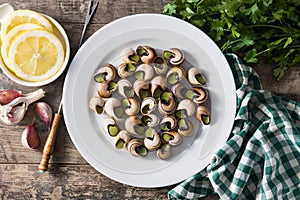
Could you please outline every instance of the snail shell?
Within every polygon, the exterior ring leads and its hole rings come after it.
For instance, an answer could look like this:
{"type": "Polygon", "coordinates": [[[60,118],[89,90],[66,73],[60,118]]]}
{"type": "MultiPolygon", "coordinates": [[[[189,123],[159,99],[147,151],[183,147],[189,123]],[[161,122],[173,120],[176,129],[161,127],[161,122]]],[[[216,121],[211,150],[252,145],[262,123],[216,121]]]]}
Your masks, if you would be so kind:
{"type": "Polygon", "coordinates": [[[140,136],[144,134],[144,128],[142,122],[140,118],[136,116],[132,116],[128,117],[125,121],[125,129],[130,133],[137,136],[140,136]]]}
{"type": "Polygon", "coordinates": [[[129,153],[133,155],[133,156],[140,157],[144,157],[148,154],[148,150],[143,144],[140,140],[136,139],[133,139],[129,141],[128,145],[128,149],[129,153]]]}
{"type": "Polygon", "coordinates": [[[138,46],[136,50],[137,54],[139,55],[142,62],[146,64],[152,63],[155,57],[156,57],[156,53],[155,51],[152,47],[148,46],[138,46]]]}
{"type": "Polygon", "coordinates": [[[116,69],[112,64],[106,63],[104,64],[100,67],[97,70],[94,74],[94,80],[99,83],[103,83],[102,82],[114,80],[117,72],[116,73],[116,69]]]}
{"type": "Polygon", "coordinates": [[[103,123],[104,131],[111,136],[114,137],[119,133],[119,128],[114,119],[110,117],[106,118],[105,118],[103,123]]]}
{"type": "Polygon", "coordinates": [[[168,159],[170,157],[171,153],[171,146],[167,143],[164,144],[163,143],[157,151],[157,157],[163,160],[168,159]]]}
{"type": "Polygon", "coordinates": [[[154,74],[154,70],[152,66],[148,64],[142,64],[138,66],[136,70],[135,75],[136,79],[150,80],[153,76],[154,74]]]}
{"type": "Polygon", "coordinates": [[[183,119],[180,119],[177,121],[178,125],[177,124],[178,129],[178,133],[182,136],[189,136],[193,134],[193,132],[194,128],[192,123],[187,119],[185,118],[181,118],[183,119]]]}
{"type": "Polygon", "coordinates": [[[135,93],[138,97],[142,99],[147,97],[151,95],[150,94],[149,88],[150,86],[148,82],[144,80],[136,80],[134,83],[133,88],[135,93]]]}
{"type": "Polygon", "coordinates": [[[134,63],[121,63],[118,68],[118,75],[122,78],[126,78],[131,76],[135,73],[136,69],[136,64],[134,63]]]}
{"type": "Polygon", "coordinates": [[[119,94],[126,98],[129,98],[134,96],[134,93],[132,85],[129,80],[125,79],[120,79],[122,80],[119,80],[117,84],[118,84],[118,90],[119,94]]]}
{"type": "Polygon", "coordinates": [[[140,110],[140,105],[139,101],[134,98],[125,98],[121,100],[121,103],[123,108],[125,112],[128,116],[133,116],[138,114],[140,110]]]}
{"type": "Polygon", "coordinates": [[[104,107],[104,111],[111,117],[116,120],[118,120],[122,119],[124,112],[124,111],[121,105],[121,102],[117,99],[113,97],[109,98],[106,102],[104,107]]]}
{"type": "Polygon", "coordinates": [[[99,83],[98,89],[97,91],[99,96],[103,98],[107,98],[112,96],[112,94],[117,88],[117,83],[113,81],[107,81],[99,83]]]}
{"type": "Polygon", "coordinates": [[[206,78],[200,69],[195,68],[197,67],[193,67],[188,70],[188,80],[191,84],[196,85],[202,85],[206,84],[206,78]]]}
{"type": "Polygon", "coordinates": [[[196,118],[205,125],[211,124],[210,123],[211,119],[210,118],[210,113],[209,109],[206,106],[200,105],[197,108],[196,114],[196,118]]]}
{"type": "Polygon", "coordinates": [[[165,50],[163,53],[163,54],[166,59],[173,65],[178,65],[182,64],[185,58],[184,54],[180,49],[176,48],[172,48],[168,50],[165,50]]]}
{"type": "Polygon", "coordinates": [[[105,102],[101,97],[97,96],[96,96],[92,98],[91,97],[89,104],[90,109],[92,109],[95,113],[100,114],[102,114],[104,112],[104,108],[105,102]]]}
{"type": "Polygon", "coordinates": [[[150,128],[148,132],[152,132],[150,134],[150,138],[148,135],[144,140],[144,144],[147,149],[151,151],[157,150],[160,147],[161,143],[161,138],[159,134],[157,133],[155,129],[151,128],[150,128]]]}
{"type": "Polygon", "coordinates": [[[115,139],[114,143],[116,148],[119,149],[123,149],[127,144],[130,140],[130,134],[125,130],[121,130],[115,138],[115,139]]]}
{"type": "Polygon", "coordinates": [[[160,98],[161,93],[166,89],[166,81],[164,77],[160,76],[157,76],[153,78],[150,83],[151,91],[152,96],[156,99],[160,98]]]}
{"type": "Polygon", "coordinates": [[[168,84],[173,85],[178,83],[182,81],[185,77],[186,73],[184,68],[180,66],[176,66],[172,67],[167,73],[166,78],[168,84]]]}

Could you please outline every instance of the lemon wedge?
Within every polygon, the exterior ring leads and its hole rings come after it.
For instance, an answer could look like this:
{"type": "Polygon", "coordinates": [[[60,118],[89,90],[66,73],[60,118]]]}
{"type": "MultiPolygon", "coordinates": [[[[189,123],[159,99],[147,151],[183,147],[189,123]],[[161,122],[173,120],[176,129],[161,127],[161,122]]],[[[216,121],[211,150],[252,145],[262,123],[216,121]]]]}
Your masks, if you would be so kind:
{"type": "Polygon", "coordinates": [[[12,12],[4,18],[2,23],[1,25],[1,29],[0,33],[2,41],[5,40],[5,37],[8,32],[15,27],[21,24],[27,23],[31,23],[39,25],[43,27],[48,30],[48,31],[53,32],[53,28],[50,22],[42,15],[34,11],[28,10],[17,10],[12,12]]]}
{"type": "Polygon", "coordinates": [[[2,58],[5,64],[10,70],[14,72],[14,70],[11,66],[10,60],[8,58],[8,48],[9,48],[12,41],[19,35],[23,32],[25,31],[32,30],[38,30],[36,29],[42,30],[46,30],[46,29],[39,25],[31,23],[27,23],[16,26],[12,29],[8,33],[5,37],[5,40],[2,41],[1,50],[1,52],[2,58]]]}
{"type": "Polygon", "coordinates": [[[28,30],[30,31],[25,31],[16,36],[9,46],[8,51],[8,57],[11,67],[17,76],[24,80],[33,82],[42,81],[48,79],[52,77],[58,72],[62,65],[64,61],[64,49],[60,41],[54,34],[44,30],[28,30]]]}

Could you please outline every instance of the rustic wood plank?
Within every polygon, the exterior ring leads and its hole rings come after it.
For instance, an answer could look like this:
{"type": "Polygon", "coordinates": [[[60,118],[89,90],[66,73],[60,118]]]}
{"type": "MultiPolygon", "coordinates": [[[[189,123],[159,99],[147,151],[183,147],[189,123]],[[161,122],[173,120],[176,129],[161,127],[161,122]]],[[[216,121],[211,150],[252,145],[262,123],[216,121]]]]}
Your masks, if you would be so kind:
{"type": "Polygon", "coordinates": [[[167,199],[167,192],[173,186],[157,189],[152,189],[132,187],[119,183],[107,178],[88,165],[52,165],[48,173],[44,174],[40,174],[36,169],[36,166],[30,164],[6,165],[0,164],[0,178],[1,182],[0,199],[146,199],[159,199],[157,200],[167,199]]]}
{"type": "MultiPolygon", "coordinates": [[[[82,199],[121,199],[162,200],[167,199],[167,192],[175,186],[171,186],[160,188],[141,188],[129,186],[119,183],[107,178],[88,165],[64,165],[56,164],[52,165],[48,173],[42,174],[36,171],[36,166],[31,164],[12,164],[6,165],[0,164],[0,188],[0,199],[82,199]]],[[[211,195],[213,196],[206,197],[205,200],[213,200],[218,199],[217,195],[211,195]]]]}
{"type": "Polygon", "coordinates": [[[286,71],[285,75],[282,80],[278,81],[273,77],[272,72],[274,68],[273,65],[269,64],[261,64],[263,65],[258,65],[254,67],[255,71],[259,74],[260,78],[263,88],[272,92],[292,99],[300,102],[300,78],[299,80],[300,74],[300,63],[295,66],[290,68],[286,71]]]}
{"type": "MultiPolygon", "coordinates": [[[[88,1],[86,0],[80,0],[72,1],[68,0],[46,1],[24,0],[18,1],[9,1],[15,8],[22,9],[31,9],[51,16],[56,19],[60,22],[75,23],[84,23],[86,10],[87,9],[88,1]]],[[[162,13],[163,5],[170,1],[164,0],[155,1],[141,0],[112,1],[100,0],[97,12],[92,20],[92,23],[108,23],[112,21],[121,17],[138,13],[162,13]]],[[[5,1],[0,1],[1,3],[5,1]]]]}

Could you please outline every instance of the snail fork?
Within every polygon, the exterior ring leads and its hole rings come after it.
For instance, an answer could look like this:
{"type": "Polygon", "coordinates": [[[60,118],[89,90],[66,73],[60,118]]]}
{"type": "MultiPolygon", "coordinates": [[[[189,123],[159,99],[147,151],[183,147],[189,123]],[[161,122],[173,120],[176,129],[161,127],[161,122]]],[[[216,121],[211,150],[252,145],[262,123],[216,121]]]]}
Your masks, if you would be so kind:
{"type": "Polygon", "coordinates": [[[89,23],[98,6],[99,2],[97,0],[96,4],[93,0],[89,0],[87,13],[86,16],[84,27],[82,31],[81,37],[78,48],[79,49],[82,44],[83,40],[87,27],[87,26],[89,23]]]}

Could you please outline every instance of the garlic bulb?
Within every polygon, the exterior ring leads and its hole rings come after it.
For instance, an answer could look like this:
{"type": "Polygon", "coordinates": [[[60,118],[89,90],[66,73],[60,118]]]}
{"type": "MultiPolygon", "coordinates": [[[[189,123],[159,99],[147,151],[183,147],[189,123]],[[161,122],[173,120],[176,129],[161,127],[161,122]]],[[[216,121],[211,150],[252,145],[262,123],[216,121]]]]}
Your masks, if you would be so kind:
{"type": "Polygon", "coordinates": [[[9,103],[5,105],[0,105],[0,118],[5,124],[9,125],[13,125],[18,123],[22,120],[29,105],[45,96],[45,93],[43,89],[39,89],[35,91],[27,94],[24,94],[14,99],[9,103]]]}

